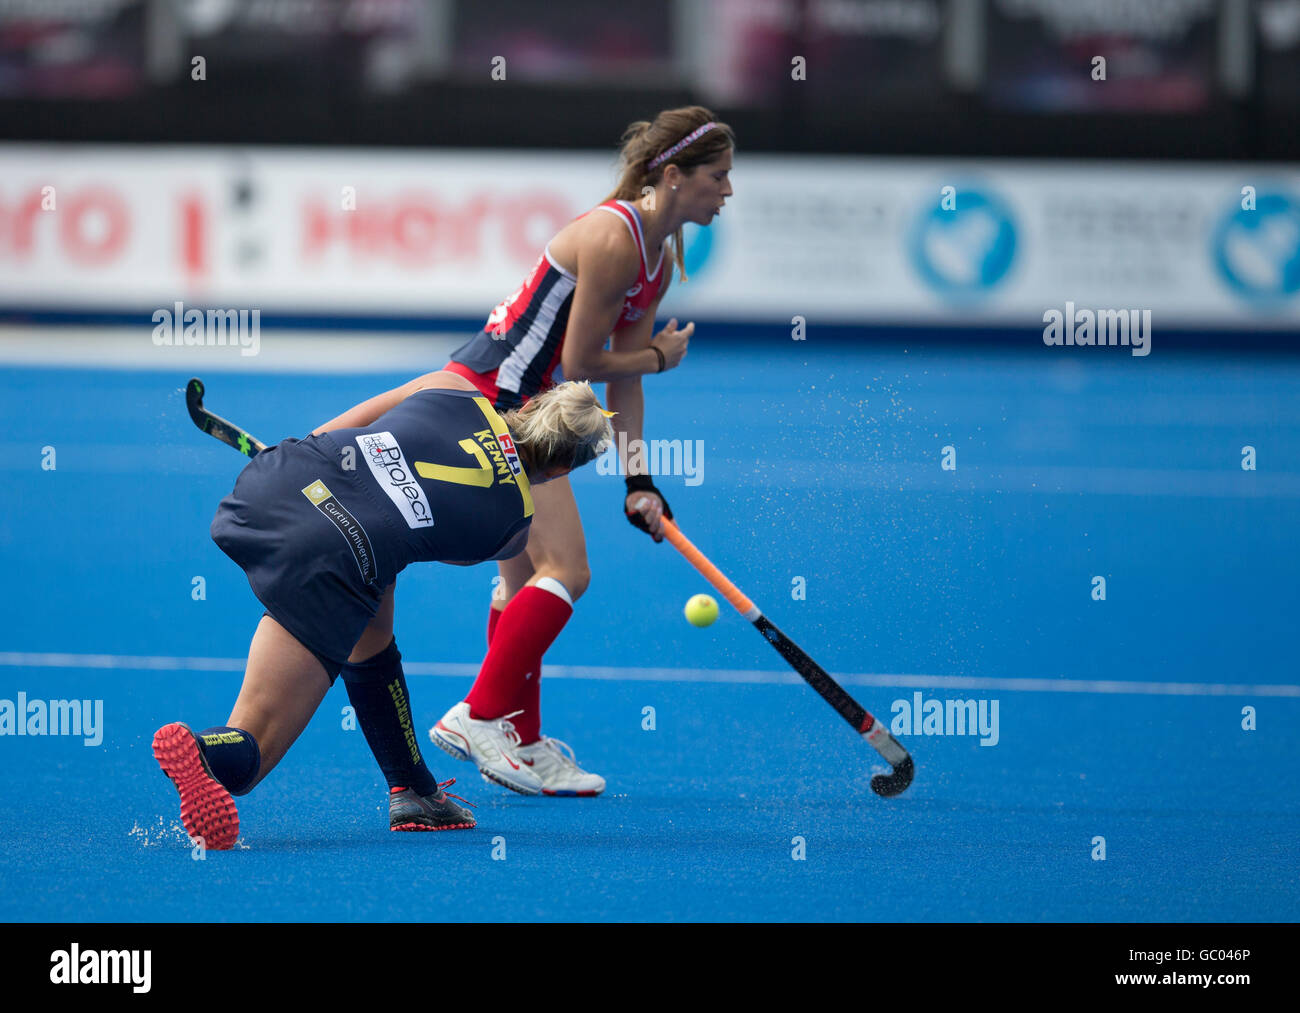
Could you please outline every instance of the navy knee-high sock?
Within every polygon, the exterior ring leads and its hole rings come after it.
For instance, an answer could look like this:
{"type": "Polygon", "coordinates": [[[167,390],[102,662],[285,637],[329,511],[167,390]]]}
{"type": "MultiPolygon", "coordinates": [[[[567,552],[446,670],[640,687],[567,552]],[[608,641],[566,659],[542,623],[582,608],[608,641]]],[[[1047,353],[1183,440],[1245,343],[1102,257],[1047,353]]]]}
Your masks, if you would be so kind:
{"type": "Polygon", "coordinates": [[[215,726],[198,733],[204,757],[217,780],[234,795],[241,795],[249,791],[260,770],[260,749],[254,737],[245,730],[227,726],[215,726]]]}
{"type": "Polygon", "coordinates": [[[341,671],[348,696],[366,740],[382,770],[389,786],[411,788],[423,796],[437,792],[436,780],[423,761],[410,712],[409,696],[401,665],[401,658],[394,639],[382,652],[363,662],[346,664],[341,671]]]}

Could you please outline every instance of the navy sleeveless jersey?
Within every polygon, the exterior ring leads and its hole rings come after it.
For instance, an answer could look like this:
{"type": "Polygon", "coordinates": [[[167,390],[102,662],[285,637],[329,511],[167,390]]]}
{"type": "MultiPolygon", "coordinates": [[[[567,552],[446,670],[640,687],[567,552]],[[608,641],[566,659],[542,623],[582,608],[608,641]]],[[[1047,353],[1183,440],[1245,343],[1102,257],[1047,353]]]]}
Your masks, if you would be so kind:
{"type": "Polygon", "coordinates": [[[405,566],[417,561],[479,562],[496,557],[531,521],[533,510],[529,483],[503,420],[479,392],[432,389],[416,392],[370,426],[283,441],[254,457],[241,473],[232,492],[223,499],[210,527],[214,542],[245,571],[250,586],[270,615],[317,657],[332,681],[381,605],[382,592],[405,566]]]}
{"type": "Polygon", "coordinates": [[[329,516],[323,504],[332,494],[352,493],[356,503],[342,504],[373,541],[380,581],[388,580],[408,564],[423,561],[481,562],[492,558],[532,521],[533,507],[529,483],[505,423],[484,396],[477,392],[447,389],[428,389],[414,393],[368,427],[334,430],[316,438],[335,464],[317,489],[309,482],[302,494],[329,516]],[[355,467],[344,467],[350,457],[355,467]]]}

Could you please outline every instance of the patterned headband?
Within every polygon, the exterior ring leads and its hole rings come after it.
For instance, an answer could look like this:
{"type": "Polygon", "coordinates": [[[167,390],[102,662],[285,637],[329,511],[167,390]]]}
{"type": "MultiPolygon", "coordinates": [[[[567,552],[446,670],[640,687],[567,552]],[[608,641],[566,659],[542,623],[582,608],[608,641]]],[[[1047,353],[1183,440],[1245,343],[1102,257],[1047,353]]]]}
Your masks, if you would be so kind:
{"type": "Polygon", "coordinates": [[[709,131],[717,126],[717,122],[709,121],[693,131],[673,146],[657,156],[649,162],[648,168],[653,169],[674,156],[709,131]]]}

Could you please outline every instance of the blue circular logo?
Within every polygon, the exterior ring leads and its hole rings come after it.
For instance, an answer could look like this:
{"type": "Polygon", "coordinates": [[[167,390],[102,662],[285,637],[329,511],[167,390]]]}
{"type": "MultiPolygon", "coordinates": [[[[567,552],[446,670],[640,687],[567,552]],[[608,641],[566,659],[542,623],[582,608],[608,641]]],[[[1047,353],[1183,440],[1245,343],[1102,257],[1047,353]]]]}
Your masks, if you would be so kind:
{"type": "Polygon", "coordinates": [[[687,275],[693,278],[700,272],[710,256],[713,244],[713,232],[716,226],[702,227],[691,222],[683,225],[684,255],[684,264],[687,275]]]}
{"type": "Polygon", "coordinates": [[[1288,196],[1278,192],[1258,193],[1254,211],[1238,207],[1221,221],[1211,240],[1212,255],[1217,268],[1228,286],[1240,297],[1262,307],[1273,306],[1290,298],[1300,291],[1300,206],[1288,196]]]}
{"type": "Polygon", "coordinates": [[[941,295],[957,299],[981,296],[1001,282],[1010,270],[1016,251],[1016,226],[1009,208],[996,196],[971,187],[957,186],[953,199],[956,205],[946,210],[942,196],[921,211],[911,232],[909,249],[914,267],[927,284],[941,295]]]}

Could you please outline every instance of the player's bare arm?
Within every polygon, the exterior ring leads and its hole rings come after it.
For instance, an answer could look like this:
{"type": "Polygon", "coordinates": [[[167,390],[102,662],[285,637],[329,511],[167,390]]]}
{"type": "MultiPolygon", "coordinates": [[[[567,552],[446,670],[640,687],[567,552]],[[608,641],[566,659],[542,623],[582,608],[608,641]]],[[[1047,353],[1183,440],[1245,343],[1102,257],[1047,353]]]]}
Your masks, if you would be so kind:
{"type": "MultiPolygon", "coordinates": [[[[639,262],[638,253],[622,225],[616,220],[589,222],[577,245],[577,281],[560,365],[566,378],[585,379],[595,382],[638,378],[642,375],[660,371],[660,356],[649,348],[649,340],[639,347],[626,346],[620,350],[604,348],[622,312],[627,291],[637,280],[639,262]]],[[[677,365],[684,355],[694,325],[678,333],[674,323],[672,331],[662,335],[661,347],[666,369],[677,365]]],[[[648,326],[653,327],[652,314],[647,314],[648,326]]]]}
{"type": "MultiPolygon", "coordinates": [[[[616,443],[625,474],[641,473],[630,468],[625,450],[644,437],[644,395],[641,376],[606,382],[606,401],[608,408],[616,412],[611,421],[615,431],[616,443]]],[[[658,297],[644,316],[634,324],[614,331],[610,340],[611,350],[635,352],[649,347],[654,339],[653,330],[655,314],[671,283],[666,281],[658,297]]],[[[653,536],[662,536],[661,523],[665,503],[660,495],[642,491],[628,492],[624,506],[626,513],[640,512],[653,536]]],[[[688,339],[694,325],[690,324],[685,332],[688,339]]],[[[674,320],[669,322],[669,327],[676,326],[674,320]]]]}
{"type": "Polygon", "coordinates": [[[312,435],[318,435],[339,429],[368,426],[408,397],[422,389],[454,389],[475,390],[474,386],[462,377],[443,370],[439,370],[422,375],[398,387],[382,393],[362,402],[314,430],[312,435]]]}

